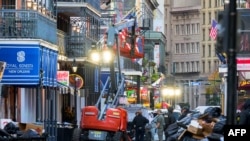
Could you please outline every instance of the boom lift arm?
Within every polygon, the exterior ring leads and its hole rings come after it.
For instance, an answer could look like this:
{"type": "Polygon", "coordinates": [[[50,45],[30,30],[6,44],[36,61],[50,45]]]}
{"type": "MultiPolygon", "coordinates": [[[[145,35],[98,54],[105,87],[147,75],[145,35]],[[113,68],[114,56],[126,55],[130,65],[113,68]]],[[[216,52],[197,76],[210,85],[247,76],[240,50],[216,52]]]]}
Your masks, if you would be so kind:
{"type": "Polygon", "coordinates": [[[103,88],[102,87],[101,93],[97,102],[94,106],[85,106],[82,110],[81,122],[80,126],[82,135],[84,140],[98,140],[115,141],[128,140],[127,129],[128,119],[128,115],[127,111],[123,108],[117,106],[119,103],[119,97],[123,95],[125,78],[121,73],[120,62],[120,52],[118,42],[118,35],[120,31],[126,28],[132,28],[132,32],[130,36],[132,39],[131,48],[131,52],[135,51],[134,50],[135,42],[135,32],[136,20],[134,16],[133,18],[129,19],[125,19],[122,21],[109,27],[107,34],[107,45],[109,50],[114,51],[116,50],[112,48],[116,45],[116,49],[117,53],[116,58],[118,62],[117,64],[119,68],[118,73],[118,78],[116,71],[115,73],[114,58],[110,64],[110,77],[108,77],[103,88]],[[105,94],[107,94],[105,104],[101,109],[99,109],[101,101],[105,94]]]}
{"type": "MultiPolygon", "coordinates": [[[[121,73],[120,64],[120,53],[118,45],[118,36],[117,36],[120,30],[131,27],[133,27],[135,26],[135,22],[136,22],[135,18],[131,18],[133,19],[126,19],[122,21],[121,22],[109,27],[108,31],[107,45],[109,48],[110,50],[116,43],[117,47],[117,57],[119,73],[119,82],[116,82],[116,80],[114,64],[115,63],[111,62],[110,69],[110,76],[107,80],[104,86],[100,96],[97,102],[96,106],[100,105],[101,97],[103,97],[105,93],[105,88],[106,90],[109,82],[112,84],[110,84],[111,86],[109,91],[105,102],[106,102],[105,108],[103,108],[98,118],[99,120],[104,118],[105,112],[107,108],[112,107],[116,107],[118,102],[119,95],[123,95],[124,85],[125,80],[121,73]],[[118,84],[118,88],[117,86],[118,84]]],[[[133,31],[134,28],[132,28],[133,31]]],[[[132,37],[134,36],[133,34],[132,37]]]]}

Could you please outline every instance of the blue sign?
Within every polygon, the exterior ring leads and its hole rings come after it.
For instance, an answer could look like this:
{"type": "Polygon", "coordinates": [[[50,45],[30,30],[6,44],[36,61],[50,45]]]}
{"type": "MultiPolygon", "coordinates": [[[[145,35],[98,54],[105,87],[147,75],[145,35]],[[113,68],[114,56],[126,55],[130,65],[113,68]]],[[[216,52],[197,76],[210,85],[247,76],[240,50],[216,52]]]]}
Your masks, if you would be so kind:
{"type": "Polygon", "coordinates": [[[190,86],[198,86],[202,84],[199,82],[190,82],[190,86]]]}
{"type": "Polygon", "coordinates": [[[41,51],[41,63],[40,61],[41,67],[43,80],[42,83],[43,86],[50,86],[55,87],[57,84],[56,73],[57,75],[57,52],[54,51],[50,49],[46,48],[42,48],[41,51]]]}
{"type": "Polygon", "coordinates": [[[1,83],[6,84],[17,84],[21,85],[30,84],[28,85],[35,84],[39,84],[39,78],[40,72],[39,74],[40,62],[40,50],[38,45],[26,46],[22,46],[18,45],[16,46],[0,46],[0,60],[6,62],[6,66],[1,83]]]}

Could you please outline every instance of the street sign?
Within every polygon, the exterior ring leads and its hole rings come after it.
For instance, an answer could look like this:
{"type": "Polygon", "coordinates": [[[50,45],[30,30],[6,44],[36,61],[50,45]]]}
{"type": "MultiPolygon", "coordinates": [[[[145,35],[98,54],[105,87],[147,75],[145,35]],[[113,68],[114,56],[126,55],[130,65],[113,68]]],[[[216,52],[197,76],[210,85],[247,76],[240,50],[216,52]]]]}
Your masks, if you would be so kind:
{"type": "Polygon", "coordinates": [[[189,86],[197,86],[202,84],[199,82],[191,82],[190,81],[189,86]]]}

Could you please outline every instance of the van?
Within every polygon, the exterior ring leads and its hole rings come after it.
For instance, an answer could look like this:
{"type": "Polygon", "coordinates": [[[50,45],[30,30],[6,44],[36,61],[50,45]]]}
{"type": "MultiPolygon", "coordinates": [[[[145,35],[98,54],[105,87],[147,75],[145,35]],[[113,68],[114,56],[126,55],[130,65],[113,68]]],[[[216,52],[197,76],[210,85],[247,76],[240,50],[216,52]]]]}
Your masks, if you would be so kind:
{"type": "Polygon", "coordinates": [[[199,106],[195,108],[194,111],[195,112],[200,112],[198,113],[203,114],[207,108],[212,107],[219,107],[220,109],[220,106],[199,106]]]}

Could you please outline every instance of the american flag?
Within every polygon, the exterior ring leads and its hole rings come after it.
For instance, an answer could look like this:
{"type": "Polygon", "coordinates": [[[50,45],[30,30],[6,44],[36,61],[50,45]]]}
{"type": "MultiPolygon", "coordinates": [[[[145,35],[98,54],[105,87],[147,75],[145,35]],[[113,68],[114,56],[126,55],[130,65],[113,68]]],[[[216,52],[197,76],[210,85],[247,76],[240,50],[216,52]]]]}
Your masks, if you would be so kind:
{"type": "Polygon", "coordinates": [[[212,20],[212,25],[210,30],[210,34],[209,34],[211,38],[215,40],[217,36],[217,22],[214,20],[212,20]]]}

